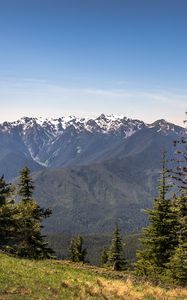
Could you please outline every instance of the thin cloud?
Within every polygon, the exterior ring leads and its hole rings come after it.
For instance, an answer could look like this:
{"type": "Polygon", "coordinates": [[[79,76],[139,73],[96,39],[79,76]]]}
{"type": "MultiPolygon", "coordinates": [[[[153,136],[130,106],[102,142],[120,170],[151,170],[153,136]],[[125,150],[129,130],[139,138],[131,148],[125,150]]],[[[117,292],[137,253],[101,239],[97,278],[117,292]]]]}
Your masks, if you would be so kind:
{"type": "Polygon", "coordinates": [[[171,121],[179,123],[183,113],[187,108],[187,92],[183,91],[177,91],[177,92],[157,90],[152,91],[148,90],[119,89],[113,88],[107,89],[87,87],[68,87],[62,84],[56,84],[50,83],[44,80],[31,78],[27,78],[19,80],[0,80],[0,101],[3,107],[1,111],[4,120],[6,114],[8,114],[7,118],[14,115],[21,116],[28,114],[38,114],[46,116],[53,115],[58,116],[70,114],[81,115],[90,115],[102,113],[123,113],[127,116],[143,119],[147,122],[151,122],[158,118],[165,118],[171,121]]]}
{"type": "Polygon", "coordinates": [[[63,85],[57,84],[52,84],[47,82],[46,80],[30,78],[25,78],[19,81],[6,80],[0,81],[0,85],[3,90],[11,94],[19,92],[21,96],[21,94],[26,92],[31,93],[43,92],[47,97],[48,92],[56,94],[62,95],[66,93],[70,95],[73,94],[81,95],[82,94],[100,96],[104,96],[122,98],[137,98],[143,98],[161,102],[176,105],[180,103],[185,106],[187,102],[187,91],[184,91],[176,93],[169,91],[148,91],[129,89],[106,89],[81,87],[79,88],[71,87],[67,87],[63,85]]]}

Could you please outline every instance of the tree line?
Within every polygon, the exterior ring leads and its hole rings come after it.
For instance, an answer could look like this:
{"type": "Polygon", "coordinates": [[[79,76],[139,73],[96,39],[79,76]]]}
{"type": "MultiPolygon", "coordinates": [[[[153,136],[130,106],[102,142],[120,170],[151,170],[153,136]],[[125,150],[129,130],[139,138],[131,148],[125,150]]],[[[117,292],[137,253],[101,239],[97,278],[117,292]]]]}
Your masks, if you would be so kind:
{"type": "MultiPolygon", "coordinates": [[[[142,277],[148,278],[157,282],[169,282],[185,286],[187,283],[187,139],[185,134],[178,140],[174,142],[175,152],[173,157],[169,162],[164,151],[163,156],[162,165],[158,187],[158,196],[154,201],[152,209],[146,210],[149,218],[149,226],[143,230],[141,241],[142,247],[137,253],[137,260],[135,264],[135,273],[142,277]]],[[[39,259],[54,258],[55,256],[54,252],[49,246],[45,236],[42,233],[42,222],[51,215],[52,211],[48,209],[41,208],[33,198],[34,185],[30,174],[30,170],[27,167],[21,170],[18,182],[16,186],[6,182],[3,175],[0,179],[0,250],[25,258],[39,259]]],[[[112,237],[111,246],[107,249],[103,249],[101,260],[103,265],[108,266],[113,266],[113,270],[119,271],[127,269],[127,262],[123,254],[123,243],[119,227],[117,223],[112,237]]],[[[77,236],[71,242],[69,250],[70,259],[75,262],[86,262],[86,257],[87,251],[83,246],[83,237],[77,236]]]]}

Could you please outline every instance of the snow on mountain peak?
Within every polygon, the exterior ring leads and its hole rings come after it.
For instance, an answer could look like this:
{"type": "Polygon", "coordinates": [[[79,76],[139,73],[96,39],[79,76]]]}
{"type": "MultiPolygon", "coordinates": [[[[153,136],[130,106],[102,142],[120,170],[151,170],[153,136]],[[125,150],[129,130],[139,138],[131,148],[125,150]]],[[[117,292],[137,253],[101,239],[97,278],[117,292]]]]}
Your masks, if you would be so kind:
{"type": "Polygon", "coordinates": [[[70,152],[73,157],[77,155],[80,157],[91,141],[96,141],[100,143],[103,134],[106,136],[106,140],[110,140],[112,136],[111,143],[114,139],[119,141],[130,137],[142,129],[147,128],[153,130],[162,134],[167,135],[174,131],[177,133],[181,131],[181,127],[176,126],[163,120],[159,120],[150,125],[138,120],[130,119],[122,115],[107,115],[101,114],[100,116],[93,118],[86,117],[84,118],[74,116],[54,118],[39,118],[25,117],[13,122],[5,122],[0,125],[0,132],[4,134],[8,133],[13,140],[21,142],[27,157],[30,156],[34,161],[43,166],[49,166],[53,164],[53,161],[57,160],[59,156],[70,148],[72,148],[70,152]],[[93,134],[94,139],[91,138],[93,134]]]}
{"type": "Polygon", "coordinates": [[[25,117],[13,122],[5,122],[0,125],[0,130],[9,132],[15,128],[19,128],[22,132],[23,136],[27,132],[33,129],[37,130],[42,129],[46,131],[51,137],[55,137],[60,135],[67,130],[75,129],[73,130],[78,133],[86,131],[92,133],[96,132],[106,134],[115,134],[120,135],[125,137],[129,137],[137,131],[145,127],[151,128],[156,127],[158,128],[157,131],[167,132],[170,131],[175,130],[175,125],[167,122],[164,120],[159,120],[151,124],[146,124],[142,121],[130,119],[122,115],[117,115],[113,114],[109,115],[102,114],[99,116],[94,118],[84,117],[85,118],[72,116],[55,118],[46,118],[38,117],[40,118],[25,117]]]}

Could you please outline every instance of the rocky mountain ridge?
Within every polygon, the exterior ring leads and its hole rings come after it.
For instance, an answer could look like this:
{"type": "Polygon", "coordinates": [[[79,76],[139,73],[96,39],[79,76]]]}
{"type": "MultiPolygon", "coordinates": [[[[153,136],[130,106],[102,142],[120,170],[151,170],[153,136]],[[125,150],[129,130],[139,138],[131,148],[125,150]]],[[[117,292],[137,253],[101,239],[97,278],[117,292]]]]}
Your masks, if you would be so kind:
{"type": "Polygon", "coordinates": [[[114,222],[118,221],[123,232],[139,231],[146,223],[145,208],[151,207],[153,199],[157,194],[157,183],[160,168],[161,152],[164,148],[172,156],[173,140],[177,139],[180,134],[184,132],[184,128],[167,122],[163,120],[159,120],[150,125],[141,121],[129,119],[122,117],[102,115],[94,119],[87,118],[83,119],[72,117],[47,120],[32,118],[23,118],[15,122],[5,122],[0,125],[0,172],[9,180],[14,180],[18,175],[21,168],[27,166],[34,172],[33,177],[36,189],[34,197],[38,200],[42,207],[51,207],[53,211],[51,218],[47,221],[46,228],[47,232],[85,233],[111,232],[114,222]]]}
{"type": "Polygon", "coordinates": [[[177,134],[183,130],[182,128],[173,124],[169,123],[164,120],[159,120],[151,124],[147,124],[142,121],[130,119],[123,116],[109,115],[103,114],[96,118],[78,118],[73,116],[54,119],[33,118],[25,117],[13,122],[5,122],[0,125],[0,167],[5,174],[12,160],[15,162],[15,170],[8,175],[9,178],[16,176],[17,169],[27,164],[33,171],[45,168],[54,168],[77,165],[86,165],[103,161],[112,154],[115,148],[124,143],[138,133],[147,130],[153,130],[167,136],[173,134],[177,134]]]}

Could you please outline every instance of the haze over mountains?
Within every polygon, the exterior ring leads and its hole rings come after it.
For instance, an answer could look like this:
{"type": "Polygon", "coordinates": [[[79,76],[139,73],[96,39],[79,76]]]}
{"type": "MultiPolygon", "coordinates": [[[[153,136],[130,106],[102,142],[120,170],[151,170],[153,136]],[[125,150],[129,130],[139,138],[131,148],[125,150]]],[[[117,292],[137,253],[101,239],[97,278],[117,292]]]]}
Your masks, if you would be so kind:
{"type": "Polygon", "coordinates": [[[143,209],[151,206],[153,198],[156,194],[156,186],[160,166],[161,150],[166,149],[169,154],[173,151],[171,142],[185,129],[162,120],[158,120],[152,124],[147,124],[142,121],[129,119],[122,116],[108,116],[102,115],[95,119],[70,117],[55,119],[41,119],[25,117],[15,122],[5,122],[0,125],[0,171],[7,179],[12,180],[17,177],[20,169],[27,165],[34,173],[36,188],[35,194],[38,201],[44,206],[53,208],[53,214],[47,223],[47,231],[56,232],[79,233],[110,232],[117,220],[124,232],[137,231],[145,225],[146,219],[143,209]]]}

